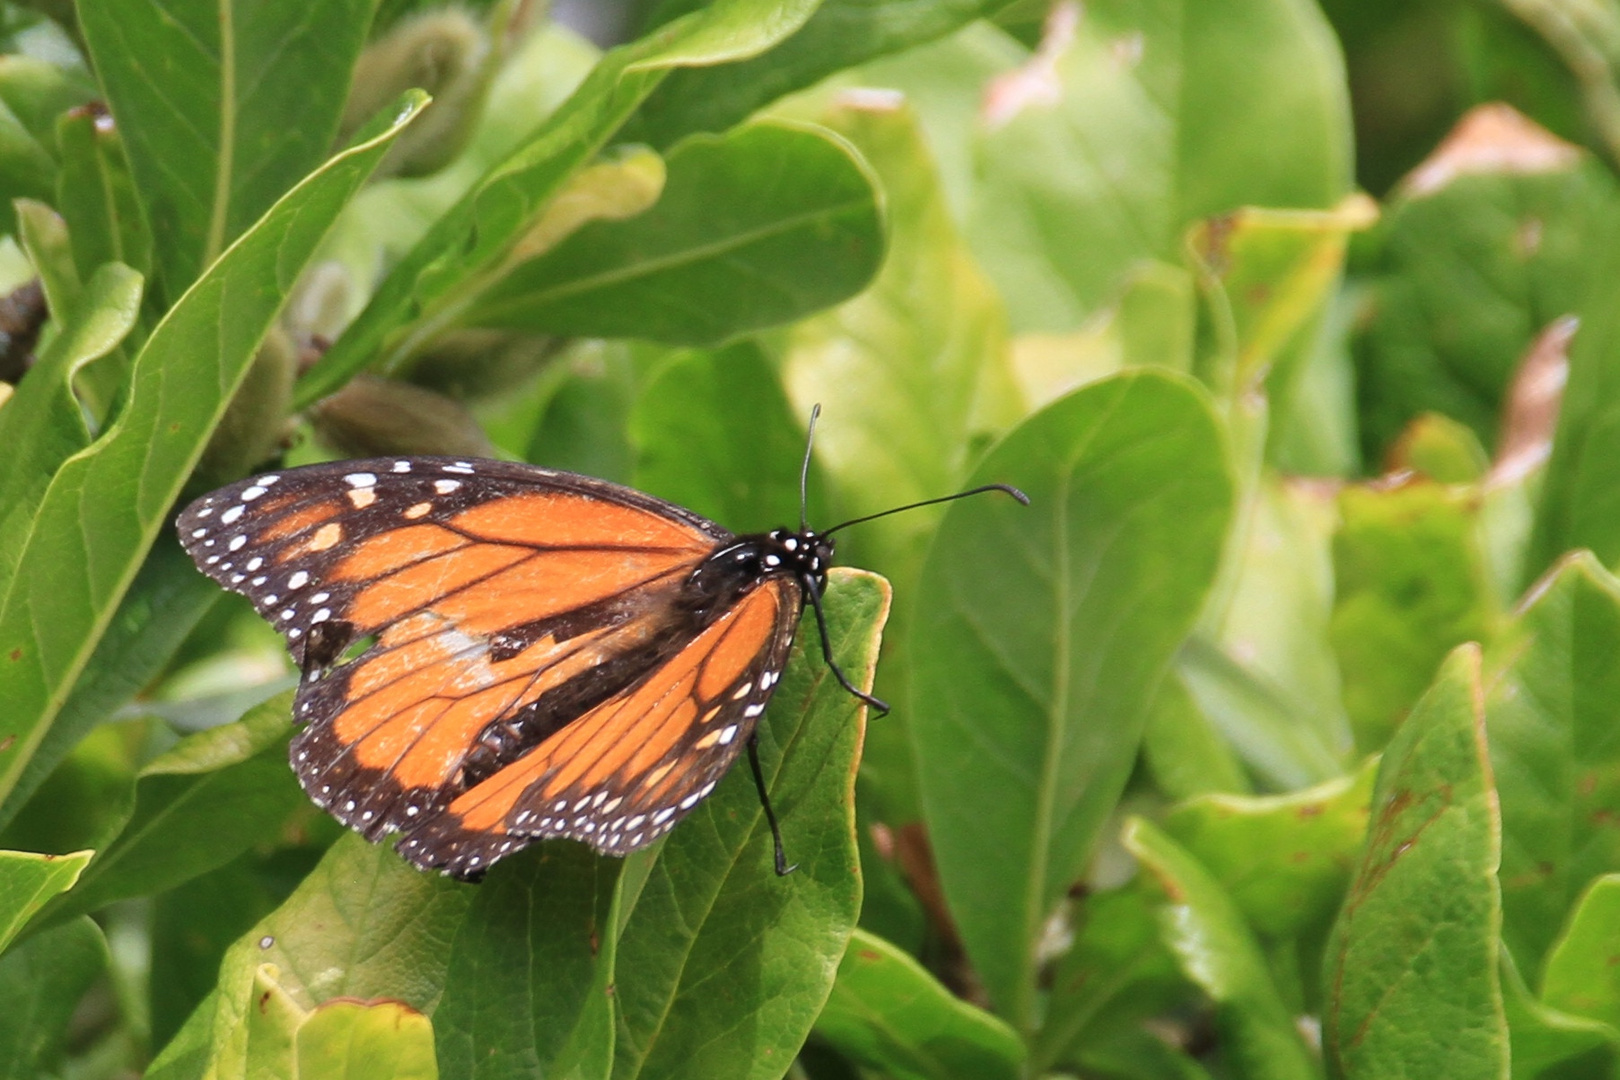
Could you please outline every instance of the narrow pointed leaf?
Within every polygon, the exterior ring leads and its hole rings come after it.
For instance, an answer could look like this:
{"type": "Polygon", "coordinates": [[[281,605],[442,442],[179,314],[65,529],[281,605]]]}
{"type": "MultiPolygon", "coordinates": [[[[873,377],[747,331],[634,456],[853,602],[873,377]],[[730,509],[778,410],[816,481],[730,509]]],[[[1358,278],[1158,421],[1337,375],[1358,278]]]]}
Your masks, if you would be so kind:
{"type": "Polygon", "coordinates": [[[1232,512],[1233,482],[1220,429],[1206,395],[1188,379],[1142,369],[1100,381],[1058,400],[1017,427],[978,467],[973,482],[1013,482],[1033,501],[1027,509],[1002,498],[954,503],[929,556],[919,588],[912,729],[927,820],[943,886],[967,950],[999,1010],[1026,1032],[1033,1026],[1037,942],[1052,908],[1083,872],[1130,771],[1155,690],[1210,589],[1232,512]]]}
{"type": "Polygon", "coordinates": [[[883,257],[883,231],[873,179],[849,144],[812,129],[760,122],[722,136],[702,136],[684,142],[670,153],[664,193],[650,210],[627,220],[590,223],[544,254],[505,271],[500,281],[481,294],[462,318],[466,325],[578,336],[638,338],[680,345],[707,345],[799,318],[848,298],[867,284],[883,257]]]}
{"type": "Polygon", "coordinates": [[[797,29],[815,8],[818,0],[723,0],[671,22],[654,33],[607,53],[570,97],[540,127],[490,170],[400,259],[358,317],[299,383],[296,405],[301,408],[334,391],[374,361],[386,367],[408,354],[415,340],[443,326],[471,297],[483,276],[508,255],[547,203],[609,140],[636,106],[672,70],[681,66],[721,64],[761,52],[797,29]]]}
{"type": "Polygon", "coordinates": [[[376,164],[393,136],[419,109],[420,99],[412,96],[387,124],[340,153],[291,191],[190,289],[153,332],[136,360],[128,400],[116,423],[95,443],[66,461],[51,482],[26,545],[19,555],[13,585],[0,604],[0,699],[8,702],[0,727],[0,793],[9,792],[79,676],[140,565],[293,282],[340,210],[376,164]]]}

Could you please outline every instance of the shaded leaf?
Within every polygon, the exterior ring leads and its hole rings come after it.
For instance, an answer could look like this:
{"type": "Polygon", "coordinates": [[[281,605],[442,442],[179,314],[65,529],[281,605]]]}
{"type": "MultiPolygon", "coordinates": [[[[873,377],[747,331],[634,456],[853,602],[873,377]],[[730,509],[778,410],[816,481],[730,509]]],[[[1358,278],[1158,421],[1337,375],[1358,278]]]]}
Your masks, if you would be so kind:
{"type": "Polygon", "coordinates": [[[251,710],[241,721],[190,735],[141,769],[136,786],[133,814],[117,839],[90,864],[79,886],[52,911],[51,918],[94,911],[113,900],[159,892],[222,865],[253,844],[267,841],[279,834],[289,813],[306,802],[287,761],[286,746],[290,731],[291,692],[287,692],[251,710]]]}
{"type": "Polygon", "coordinates": [[[1222,1047],[1237,1074],[1256,1080],[1304,1079],[1319,1076],[1318,1064],[1305,1045],[1267,967],[1265,958],[1236,905],[1200,862],[1144,819],[1131,819],[1126,825],[1122,840],[1166,897],[1158,915],[1164,942],[1176,956],[1185,975],[1200,986],[1215,1004],[1217,1024],[1223,1036],[1222,1047]]]}
{"type": "Polygon", "coordinates": [[[1620,739],[1615,730],[1612,705],[1620,691],[1611,650],[1620,648],[1620,583],[1584,552],[1564,560],[1539,586],[1512,624],[1491,645],[1487,654],[1486,716],[1502,819],[1502,938],[1522,971],[1538,972],[1569,911],[1594,877],[1620,867],[1620,841],[1613,824],[1620,811],[1620,739]]]}
{"type": "Polygon", "coordinates": [[[87,918],[80,918],[33,936],[0,956],[0,1025],[0,1078],[7,1080],[32,1080],[55,1073],[64,1055],[69,1025],[87,989],[108,964],[108,947],[99,928],[87,918]]]}

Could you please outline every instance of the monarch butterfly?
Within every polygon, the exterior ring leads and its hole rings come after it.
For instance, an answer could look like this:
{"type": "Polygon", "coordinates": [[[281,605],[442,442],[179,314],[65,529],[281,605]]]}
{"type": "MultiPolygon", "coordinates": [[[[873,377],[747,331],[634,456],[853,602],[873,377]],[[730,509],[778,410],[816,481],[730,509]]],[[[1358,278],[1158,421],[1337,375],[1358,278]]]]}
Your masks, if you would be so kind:
{"type": "MultiPolygon", "coordinates": [[[[854,686],[832,661],[820,600],[838,529],[882,514],[855,519],[821,533],[801,527],[739,537],[679,506],[607,481],[530,465],[479,459],[402,456],[308,466],[259,475],[197,498],[176,519],[181,542],[201,569],[224,587],[242,594],[280,631],[303,674],[293,707],[302,729],[291,742],[290,759],[305,792],[338,820],[373,840],[398,831],[401,855],[419,867],[474,881],[499,859],[538,838],[571,837],[607,854],[628,855],[667,832],[703,800],[746,747],[772,835],[777,873],[790,872],[757,759],[755,729],[783,669],[807,598],[816,613],[824,655],[841,686],[881,712],[888,706],[854,686]]],[[[945,499],[995,489],[1028,500],[1008,485],[991,485],[945,499]]]]}

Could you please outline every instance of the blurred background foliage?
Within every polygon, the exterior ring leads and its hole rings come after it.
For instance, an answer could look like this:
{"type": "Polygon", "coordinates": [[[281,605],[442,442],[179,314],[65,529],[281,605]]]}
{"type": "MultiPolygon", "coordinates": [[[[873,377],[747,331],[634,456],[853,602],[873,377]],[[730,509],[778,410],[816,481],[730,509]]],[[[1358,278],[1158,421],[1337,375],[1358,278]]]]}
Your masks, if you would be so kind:
{"type": "Polygon", "coordinates": [[[336,0],[311,6],[193,0],[0,1],[0,1077],[608,1077],[987,1078],[1613,1077],[1619,1064],[1620,668],[1620,4],[1613,0],[475,0],[336,0]],[[554,841],[507,859],[477,888],[420,874],[311,807],[285,764],[294,673],[275,631],[194,571],[169,526],[183,500],[257,470],[353,456],[436,453],[518,459],[629,483],[745,532],[796,521],[806,416],[824,407],[807,488],[811,522],[825,524],[994,480],[1024,487],[1030,508],[979,499],[842,533],[828,610],[836,656],[896,707],[870,726],[802,645],[761,730],[766,768],[797,874],[778,880],[751,781],[739,772],[665,842],[622,862],[554,841]]]}

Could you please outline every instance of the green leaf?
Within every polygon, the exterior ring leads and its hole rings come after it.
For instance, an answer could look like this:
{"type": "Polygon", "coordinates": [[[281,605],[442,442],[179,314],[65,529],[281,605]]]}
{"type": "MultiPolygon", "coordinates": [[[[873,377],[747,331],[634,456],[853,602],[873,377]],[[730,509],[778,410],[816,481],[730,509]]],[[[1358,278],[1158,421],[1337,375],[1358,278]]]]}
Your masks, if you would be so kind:
{"type": "Polygon", "coordinates": [[[509,269],[460,316],[464,325],[580,336],[641,338],[680,345],[714,344],[757,329],[788,322],[848,298],[870,281],[883,256],[883,232],[874,181],[850,146],[822,131],[760,122],[721,136],[697,136],[680,144],[669,154],[667,183],[653,208],[626,221],[598,221],[584,226],[553,249],[509,269]]]}
{"type": "Polygon", "coordinates": [[[683,66],[721,64],[761,52],[796,30],[814,9],[818,0],[721,0],[670,23],[657,32],[607,53],[572,95],[526,139],[489,170],[399,260],[358,317],[299,383],[295,406],[303,409],[375,362],[387,370],[441,330],[487,281],[481,279],[506,259],[547,204],[575,172],[596,156],[633,110],[672,69],[683,66]]]}
{"type": "Polygon", "coordinates": [[[403,1003],[392,1001],[365,1002],[337,1001],[318,1006],[299,1026],[294,1040],[297,1075],[325,1080],[437,1080],[439,1073],[434,1061],[434,1029],[428,1018],[403,1003]]]}
{"type": "Polygon", "coordinates": [[[777,97],[808,87],[836,71],[943,37],[979,17],[1007,5],[1005,0],[825,0],[802,28],[762,55],[725,67],[706,67],[677,72],[650,96],[626,128],[625,137],[664,148],[697,131],[725,131],[777,97]]]}
{"type": "Polygon", "coordinates": [[[277,985],[296,1009],[305,1012],[335,998],[396,998],[420,1012],[431,1012],[443,988],[451,941],[472,897],[472,888],[410,867],[387,845],[372,845],[355,835],[344,835],[289,899],[230,947],[222,964],[218,991],[205,1000],[168,1049],[158,1055],[148,1075],[184,1077],[200,1058],[208,1061],[209,1074],[221,1080],[243,1078],[250,1048],[255,979],[262,964],[274,966],[277,985]]]}
{"type": "Polygon", "coordinates": [[[1451,653],[1432,686],[1397,730],[1383,757],[1374,794],[1369,840],[1335,927],[1324,968],[1323,1047],[1330,1075],[1349,1078],[1402,1076],[1444,1078],[1508,1076],[1509,1046],[1498,966],[1501,903],[1496,875],[1501,851],[1501,830],[1484,742],[1484,717],[1478,647],[1464,646],[1451,653]]]}
{"type": "Polygon", "coordinates": [[[64,463],[53,479],[17,561],[14,583],[0,603],[0,698],[8,702],[0,727],[0,794],[8,793],[55,717],[102,636],[127,589],[294,280],[343,205],[374,167],[393,134],[416,113],[420,102],[413,97],[392,119],[391,125],[342,152],[292,191],[230,249],[164,318],[137,357],[127,402],[117,421],[96,442],[64,463]]]}
{"type": "Polygon", "coordinates": [[[1077,900],[1070,911],[1075,941],[1051,971],[1051,993],[1042,1025],[1031,1044],[1031,1075],[1046,1075],[1055,1066],[1068,1065],[1113,1076],[1101,1062],[1116,1056],[1138,1057],[1136,1043],[1110,1049],[1108,1045],[1122,1033],[1138,1031],[1144,1019],[1198,1007],[1197,991],[1184,977],[1161,935],[1157,913],[1160,897],[1152,894],[1140,875],[1126,887],[1087,895],[1077,900]]]}
{"type": "Polygon", "coordinates": [[[95,726],[102,723],[158,676],[202,617],[221,595],[217,585],[198,572],[191,560],[174,540],[162,540],[153,546],[55,720],[18,775],[14,786],[0,803],[0,828],[11,821],[45,780],[95,726]]]}
{"type": "Polygon", "coordinates": [[[0,231],[15,233],[16,223],[13,205],[17,198],[48,200],[52,191],[56,167],[50,153],[27,129],[16,113],[0,100],[0,231]]]}
{"type": "Polygon", "coordinates": [[[365,40],[375,0],[340,0],[313,5],[204,0],[85,0],[77,6],[80,27],[124,145],[155,238],[161,286],[171,302],[290,189],[323,160],[335,140],[353,65],[365,40]]]}
{"type": "Polygon", "coordinates": [[[82,406],[74,391],[73,377],[85,365],[114,349],[135,323],[142,291],[142,277],[121,264],[109,263],[97,270],[70,307],[58,315],[56,332],[0,412],[0,444],[10,447],[6,469],[0,473],[0,597],[7,591],[34,521],[55,473],[69,457],[83,450],[91,442],[82,406]]]}
{"type": "MultiPolygon", "coordinates": [[[[614,1080],[784,1076],[826,1000],[859,911],[861,889],[855,844],[852,782],[864,726],[861,705],[829,675],[812,633],[803,635],[758,730],[762,771],[795,873],[779,879],[773,871],[770,835],[746,764],[732,769],[717,789],[663,844],[624,924],[618,947],[616,988],[619,1022],[612,1072],[614,1080]]],[[[890,596],[886,582],[872,574],[841,568],[831,574],[824,603],[835,659],[856,685],[869,685],[890,596]]]]}
{"type": "Polygon", "coordinates": [[[1476,493],[1413,478],[1404,483],[1345,486],[1338,497],[1342,524],[1332,546],[1337,593],[1329,631],[1344,683],[1344,700],[1359,748],[1370,753],[1382,748],[1399,720],[1423,692],[1447,652],[1464,641],[1484,639],[1494,625],[1496,613],[1490,575],[1480,540],[1476,493]]]}
{"type": "Polygon", "coordinates": [[[1015,1033],[1000,1020],[958,998],[934,979],[918,961],[891,943],[857,929],[839,967],[833,991],[815,1026],[816,1033],[853,1061],[897,1080],[1011,1080],[1019,1076],[1024,1050],[1015,1033]]]}
{"type": "Polygon", "coordinates": [[[50,900],[72,888],[95,852],[83,851],[65,855],[39,854],[28,852],[0,851],[0,952],[14,939],[21,928],[50,900]]]}
{"type": "Polygon", "coordinates": [[[29,938],[0,958],[0,1014],[6,1021],[0,1024],[0,1080],[32,1080],[56,1073],[67,1042],[68,1028],[88,988],[108,965],[108,947],[99,928],[87,918],[81,918],[29,938]]]}
{"type": "Polygon", "coordinates": [[[954,503],[931,551],[918,592],[912,730],[926,817],[942,883],[968,952],[1000,1012],[1026,1033],[1033,1027],[1037,943],[1050,912],[1091,860],[1099,835],[1129,775],[1156,688],[1207,596],[1231,520],[1234,492],[1224,439],[1207,396],[1187,378],[1145,368],[1100,381],[1060,399],[1020,425],[979,466],[973,480],[1017,483],[1033,500],[1028,509],[1000,499],[954,503]]]}
{"type": "Polygon", "coordinates": [[[81,277],[87,277],[105,262],[121,262],[146,275],[151,269],[153,240],[134,188],[118,128],[98,123],[96,116],[87,111],[68,114],[58,123],[57,136],[62,160],[56,183],[55,204],[68,225],[75,259],[81,277]]]}
{"type": "Polygon", "coordinates": [[[1563,933],[1548,954],[1543,979],[1542,998],[1547,1005],[1567,1013],[1598,1020],[1620,1030],[1620,973],[1615,970],[1615,958],[1620,955],[1620,873],[1596,877],[1575,905],[1563,933]]]}
{"type": "Polygon", "coordinates": [[[1125,826],[1123,842],[1166,897],[1158,915],[1164,942],[1176,956],[1185,975],[1206,992],[1216,1006],[1216,1023],[1236,1074],[1255,1080],[1305,1080],[1319,1076],[1319,1064],[1305,1045],[1267,967],[1266,960],[1237,907],[1216,880],[1198,860],[1145,820],[1133,818],[1125,826]]]}
{"type": "MultiPolygon", "coordinates": [[[[1380,242],[1366,274],[1365,319],[1358,328],[1356,354],[1361,436],[1369,460],[1381,456],[1412,419],[1426,411],[1440,412],[1468,425],[1487,448],[1496,446],[1505,394],[1527,346],[1544,327],[1568,313],[1587,312],[1586,293],[1600,271],[1593,261],[1594,241],[1620,204],[1620,191],[1611,172],[1595,159],[1499,106],[1488,115],[1510,115],[1523,132],[1510,139],[1494,134],[1492,164],[1467,160],[1446,168],[1449,155],[1443,146],[1394,197],[1377,235],[1380,242]]],[[[1465,117],[1454,138],[1471,124],[1465,117]]]]}
{"type": "Polygon", "coordinates": [[[1128,267],[1144,258],[1178,262],[1185,228],[1200,217],[1253,206],[1328,209],[1348,193],[1351,179],[1349,104],[1338,44],[1317,5],[1306,0],[1138,0],[1068,9],[1049,24],[1048,39],[1021,77],[994,85],[977,154],[980,178],[970,229],[976,248],[1006,301],[1015,330],[1073,330],[1111,299],[1128,267]]]}
{"type": "Polygon", "coordinates": [[[1365,837],[1374,773],[1371,761],[1357,773],[1285,795],[1250,797],[1220,794],[1202,796],[1171,809],[1163,820],[1164,831],[1200,862],[1254,930],[1267,940],[1288,939],[1328,920],[1336,911],[1365,837]]]}
{"type": "Polygon", "coordinates": [[[1509,1027],[1512,1057],[1512,1076],[1609,1076],[1620,1053],[1620,1032],[1606,1024],[1558,1010],[1535,998],[1525,985],[1509,954],[1503,951],[1502,980],[1505,1013],[1509,1027]],[[1567,1071],[1547,1072],[1550,1067],[1568,1062],[1574,1059],[1567,1071]]]}
{"type": "Polygon", "coordinates": [[[1563,392],[1556,437],[1537,508],[1533,536],[1523,570],[1527,581],[1535,579],[1568,550],[1587,548],[1607,567],[1620,562],[1620,487],[1614,483],[1613,463],[1620,454],[1620,303],[1616,303],[1614,283],[1620,280],[1620,223],[1619,219],[1605,227],[1594,227],[1582,250],[1592,254],[1591,287],[1581,311],[1581,325],[1569,353],[1567,383],[1563,392]]]}
{"type": "Polygon", "coordinates": [[[1315,332],[1338,288],[1351,235],[1375,222],[1378,206],[1358,192],[1329,210],[1287,210],[1244,208],[1196,225],[1188,240],[1224,339],[1205,379],[1223,396],[1266,389],[1271,409],[1283,414],[1289,406],[1294,386],[1316,340],[1315,332]]]}
{"type": "Polygon", "coordinates": [[[1219,792],[1244,793],[1252,792],[1252,784],[1232,748],[1195,701],[1181,676],[1173,671],[1161,682],[1143,733],[1143,761],[1152,776],[1155,787],[1168,798],[1176,800],[1219,792]]]}
{"type": "Polygon", "coordinates": [[[1486,705],[1492,766],[1502,807],[1502,938],[1522,971],[1539,972],[1546,954],[1572,906],[1595,877],[1620,866],[1620,839],[1611,823],[1620,813],[1620,739],[1616,739],[1611,704],[1620,694],[1620,675],[1612,662],[1613,650],[1620,649],[1620,583],[1585,552],[1567,558],[1544,580],[1515,619],[1488,648],[1486,705]]]}
{"type": "Polygon", "coordinates": [[[50,912],[53,919],[93,911],[116,899],[157,893],[226,863],[251,846],[277,837],[290,813],[306,801],[287,762],[286,746],[290,731],[291,691],[250,710],[241,721],[190,735],[142,768],[137,780],[133,814],[117,839],[94,859],[77,888],[50,912]]]}
{"type": "Polygon", "coordinates": [[[597,856],[582,844],[561,841],[541,844],[500,863],[478,890],[452,944],[442,1000],[434,1013],[439,1069],[445,1080],[563,1075],[567,1053],[590,1049],[604,1055],[597,1068],[567,1075],[594,1075],[606,1080],[614,1035],[612,988],[617,933],[614,911],[622,861],[597,856]]]}
{"type": "MultiPolygon", "coordinates": [[[[791,329],[783,370],[790,398],[801,417],[817,402],[824,405],[815,452],[842,497],[842,512],[856,517],[957,491],[984,439],[1004,429],[1021,411],[1011,381],[1002,308],[953,225],[922,133],[909,111],[848,107],[823,118],[857,147],[879,176],[889,210],[889,252],[878,278],[861,296],[791,329]]],[[[886,819],[900,825],[919,816],[906,726],[913,711],[906,707],[908,603],[896,615],[877,688],[897,707],[887,722],[873,727],[862,764],[862,791],[877,792],[886,819]]],[[[926,509],[862,526],[840,541],[848,559],[889,577],[901,597],[912,597],[929,537],[940,520],[940,510],[926,509]]]]}
{"type": "MultiPolygon", "coordinates": [[[[738,533],[765,531],[799,519],[799,471],[804,448],[803,425],[788,403],[775,368],[754,342],[742,342],[719,350],[683,352],[669,358],[642,386],[627,426],[637,451],[633,486],[692,509],[738,533]]],[[[813,513],[828,512],[820,470],[812,466],[808,501],[813,513]]]]}

